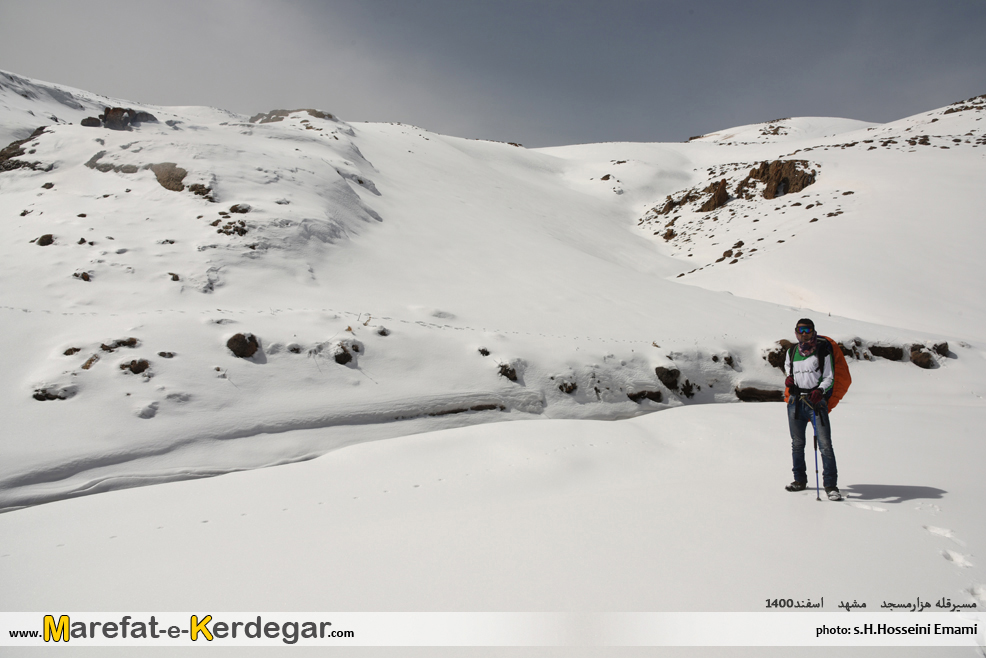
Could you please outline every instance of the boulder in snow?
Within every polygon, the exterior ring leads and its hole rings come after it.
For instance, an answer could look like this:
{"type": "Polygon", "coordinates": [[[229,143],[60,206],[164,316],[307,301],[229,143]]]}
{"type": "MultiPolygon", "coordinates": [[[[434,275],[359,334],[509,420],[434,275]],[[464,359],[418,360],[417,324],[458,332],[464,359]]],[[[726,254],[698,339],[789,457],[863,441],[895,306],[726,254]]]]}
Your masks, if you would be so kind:
{"type": "Polygon", "coordinates": [[[240,358],[248,358],[254,355],[259,348],[259,343],[257,338],[251,333],[237,333],[228,340],[226,346],[234,355],[240,358]]]}
{"type": "Polygon", "coordinates": [[[669,390],[676,391],[678,390],[679,384],[680,370],[673,368],[668,368],[659,366],[655,368],[655,372],[658,378],[669,390]]]}
{"type": "Polygon", "coordinates": [[[868,349],[872,355],[894,361],[898,361],[903,359],[903,348],[896,346],[889,346],[873,345],[868,349]]]}

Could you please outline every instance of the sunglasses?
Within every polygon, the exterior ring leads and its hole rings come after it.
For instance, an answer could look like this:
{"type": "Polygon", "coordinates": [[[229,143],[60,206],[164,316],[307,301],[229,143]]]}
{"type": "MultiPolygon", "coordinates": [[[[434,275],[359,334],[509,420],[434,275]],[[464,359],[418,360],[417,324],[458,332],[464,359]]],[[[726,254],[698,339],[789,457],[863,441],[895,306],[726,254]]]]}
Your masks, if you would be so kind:
{"type": "Polygon", "coordinates": [[[808,327],[800,326],[796,328],[796,333],[799,334],[803,335],[807,335],[813,332],[813,329],[812,329],[808,327]]]}

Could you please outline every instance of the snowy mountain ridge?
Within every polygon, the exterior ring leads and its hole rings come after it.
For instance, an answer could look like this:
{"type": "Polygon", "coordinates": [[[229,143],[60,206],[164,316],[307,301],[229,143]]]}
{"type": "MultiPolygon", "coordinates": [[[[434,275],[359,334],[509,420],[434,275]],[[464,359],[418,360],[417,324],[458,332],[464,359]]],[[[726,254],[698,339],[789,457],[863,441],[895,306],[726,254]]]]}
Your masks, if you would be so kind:
{"type": "Polygon", "coordinates": [[[767,358],[797,319],[807,314],[852,351],[861,373],[888,347],[899,348],[904,368],[913,348],[937,374],[979,362],[983,303],[980,222],[984,145],[982,97],[882,126],[840,119],[789,119],[723,131],[681,144],[602,144],[536,149],[443,136],[402,124],[349,124],[319,110],[276,111],[249,118],[214,109],[143,106],[0,72],[0,123],[12,141],[28,138],[7,161],[37,163],[0,172],[0,210],[8,224],[0,305],[10,349],[3,399],[10,428],[0,469],[0,507],[12,508],[84,493],[301,460],[353,442],[504,419],[570,418],[617,419],[688,404],[738,401],[738,390],[779,391],[783,377],[767,358]],[[770,172],[738,189],[756,168],[786,160],[805,160],[815,180],[798,190],[768,198],[770,172]],[[110,107],[132,108],[156,118],[124,131],[80,124],[110,107]],[[942,254],[926,237],[928,212],[937,214],[933,235],[963,235],[942,254]],[[236,335],[257,337],[257,352],[238,359],[227,346],[236,335]],[[713,210],[701,210],[716,184],[725,195],[713,210]],[[819,254],[802,280],[806,253],[819,254]]]}

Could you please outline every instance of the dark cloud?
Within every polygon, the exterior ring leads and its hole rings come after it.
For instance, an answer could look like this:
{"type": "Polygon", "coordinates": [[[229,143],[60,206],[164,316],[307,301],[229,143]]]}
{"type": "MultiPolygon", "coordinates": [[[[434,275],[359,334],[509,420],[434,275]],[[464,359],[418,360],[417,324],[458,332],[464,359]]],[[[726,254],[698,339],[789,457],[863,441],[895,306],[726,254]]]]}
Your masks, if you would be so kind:
{"type": "Polygon", "coordinates": [[[0,66],[18,73],[146,103],[213,105],[245,113],[287,106],[319,106],[350,120],[400,121],[455,135],[519,141],[531,146],[596,141],[670,141],[730,126],[789,116],[838,116],[887,122],[986,91],[986,1],[930,3],[905,0],[883,1],[774,2],[534,1],[464,2],[460,0],[296,1],[272,3],[255,0],[200,2],[181,0],[158,4],[90,0],[86,3],[37,0],[29,3],[0,1],[0,66]]]}

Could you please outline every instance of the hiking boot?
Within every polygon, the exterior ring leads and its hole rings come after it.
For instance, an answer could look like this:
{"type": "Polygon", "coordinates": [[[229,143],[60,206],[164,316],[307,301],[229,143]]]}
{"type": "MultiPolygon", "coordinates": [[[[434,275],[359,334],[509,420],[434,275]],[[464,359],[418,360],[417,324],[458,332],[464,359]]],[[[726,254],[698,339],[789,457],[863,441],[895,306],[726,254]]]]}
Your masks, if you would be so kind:
{"type": "Polygon", "coordinates": [[[838,487],[825,487],[825,490],[830,501],[839,501],[843,499],[838,487]]]}
{"type": "Polygon", "coordinates": [[[796,492],[805,490],[807,487],[807,483],[800,481],[795,481],[785,487],[785,490],[791,492],[796,492]]]}

